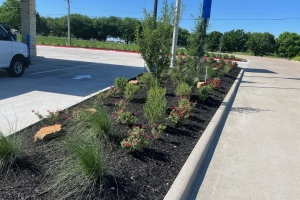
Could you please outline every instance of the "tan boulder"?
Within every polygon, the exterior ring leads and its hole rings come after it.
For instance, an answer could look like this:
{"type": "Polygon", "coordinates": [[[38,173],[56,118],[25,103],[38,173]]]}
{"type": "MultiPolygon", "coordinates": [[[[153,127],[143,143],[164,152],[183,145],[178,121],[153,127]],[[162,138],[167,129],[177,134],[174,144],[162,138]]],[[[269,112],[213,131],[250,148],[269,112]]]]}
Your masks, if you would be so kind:
{"type": "Polygon", "coordinates": [[[92,108],[88,108],[87,111],[88,111],[92,114],[96,113],[98,111],[96,109],[92,108]]]}
{"type": "Polygon", "coordinates": [[[199,88],[205,84],[205,82],[197,82],[197,88],[199,88]]]}
{"type": "Polygon", "coordinates": [[[139,84],[139,81],[137,80],[133,80],[129,81],[130,84],[134,84],[135,85],[139,84]]]}
{"type": "Polygon", "coordinates": [[[215,67],[214,69],[213,67],[214,71],[218,70],[219,69],[215,67]]]}
{"type": "Polygon", "coordinates": [[[38,141],[39,140],[49,140],[60,135],[61,135],[62,131],[61,125],[59,124],[54,124],[56,125],[44,127],[39,130],[35,135],[34,138],[34,142],[38,141]]]}

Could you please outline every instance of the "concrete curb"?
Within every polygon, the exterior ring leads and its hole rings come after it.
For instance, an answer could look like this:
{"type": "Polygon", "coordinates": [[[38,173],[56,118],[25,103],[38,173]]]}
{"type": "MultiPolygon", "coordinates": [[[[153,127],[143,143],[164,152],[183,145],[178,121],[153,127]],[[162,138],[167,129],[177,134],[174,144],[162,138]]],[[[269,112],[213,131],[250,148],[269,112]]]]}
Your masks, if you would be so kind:
{"type": "Polygon", "coordinates": [[[164,200],[182,200],[187,199],[193,187],[195,180],[200,169],[204,162],[210,146],[212,141],[219,126],[222,121],[226,116],[225,114],[227,110],[229,105],[233,102],[235,95],[238,89],[244,73],[243,68],[226,96],[224,100],[212,119],[199,140],[195,146],[192,152],[186,161],[179,173],[168,192],[164,198],[164,200]]]}

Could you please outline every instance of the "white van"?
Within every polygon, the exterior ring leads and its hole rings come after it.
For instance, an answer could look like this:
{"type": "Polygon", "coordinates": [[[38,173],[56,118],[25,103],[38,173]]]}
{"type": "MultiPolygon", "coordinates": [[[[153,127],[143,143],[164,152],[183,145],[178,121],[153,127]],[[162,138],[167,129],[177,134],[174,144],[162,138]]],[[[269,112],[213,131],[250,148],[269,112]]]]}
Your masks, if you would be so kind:
{"type": "Polygon", "coordinates": [[[26,67],[27,69],[31,63],[31,59],[29,56],[27,45],[24,44],[16,41],[12,38],[12,34],[7,32],[5,28],[4,27],[0,25],[0,69],[4,69],[7,70],[8,74],[13,77],[19,77],[23,75],[26,67]]]}

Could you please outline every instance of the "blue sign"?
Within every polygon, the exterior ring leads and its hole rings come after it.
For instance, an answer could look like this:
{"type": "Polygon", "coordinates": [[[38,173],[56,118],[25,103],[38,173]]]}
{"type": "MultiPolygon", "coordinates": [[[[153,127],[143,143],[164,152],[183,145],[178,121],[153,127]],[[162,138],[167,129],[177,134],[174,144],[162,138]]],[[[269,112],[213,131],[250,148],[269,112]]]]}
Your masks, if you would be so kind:
{"type": "Polygon", "coordinates": [[[211,18],[210,17],[211,10],[212,0],[204,0],[203,3],[203,12],[202,16],[203,15],[202,17],[205,19],[211,18]]]}

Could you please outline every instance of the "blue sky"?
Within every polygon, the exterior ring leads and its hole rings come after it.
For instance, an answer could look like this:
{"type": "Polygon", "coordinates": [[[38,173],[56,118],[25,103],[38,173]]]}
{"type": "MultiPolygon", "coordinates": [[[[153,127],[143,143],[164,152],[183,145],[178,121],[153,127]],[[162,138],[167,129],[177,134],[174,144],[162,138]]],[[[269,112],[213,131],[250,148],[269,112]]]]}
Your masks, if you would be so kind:
{"type": "MultiPolygon", "coordinates": [[[[285,31],[295,32],[300,35],[300,0],[284,0],[286,1],[273,0],[212,0],[212,6],[209,32],[214,31],[226,32],[235,29],[243,29],[247,32],[269,32],[273,34],[277,37],[285,31]],[[272,19],[281,19],[279,20],[270,20],[272,19]]],[[[143,18],[143,8],[145,8],[149,11],[153,11],[154,4],[154,0],[71,0],[71,13],[78,13],[92,17],[113,16],[124,17],[143,18]]],[[[36,0],[36,10],[43,16],[59,17],[67,13],[67,4],[65,0],[36,0]]],[[[199,7],[200,3],[203,3],[203,0],[182,0],[186,5],[183,17],[180,23],[180,26],[189,30],[190,32],[193,28],[193,21],[191,15],[199,15],[199,7]]],[[[158,0],[159,11],[162,4],[163,0],[158,0]]],[[[168,0],[168,3],[175,3],[177,0],[168,0]]],[[[1,5],[5,0],[0,0],[1,5]]]]}

